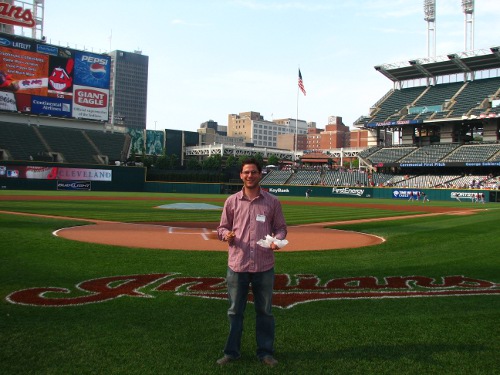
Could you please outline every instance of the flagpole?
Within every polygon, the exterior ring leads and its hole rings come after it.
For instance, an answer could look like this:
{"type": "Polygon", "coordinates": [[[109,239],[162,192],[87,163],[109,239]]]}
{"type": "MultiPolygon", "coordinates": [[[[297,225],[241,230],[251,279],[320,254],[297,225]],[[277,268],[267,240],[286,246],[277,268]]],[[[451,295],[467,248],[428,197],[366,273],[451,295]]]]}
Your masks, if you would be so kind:
{"type": "Polygon", "coordinates": [[[299,86],[297,86],[296,108],[296,112],[295,131],[295,136],[294,155],[294,161],[295,163],[297,152],[298,134],[298,115],[299,97],[299,86]]]}
{"type": "Polygon", "coordinates": [[[298,115],[299,109],[298,111],[299,103],[299,89],[304,93],[302,94],[306,95],[306,91],[303,84],[301,72],[299,66],[298,73],[298,79],[297,96],[296,123],[295,136],[294,159],[295,159],[297,152],[298,132],[298,115]]]}

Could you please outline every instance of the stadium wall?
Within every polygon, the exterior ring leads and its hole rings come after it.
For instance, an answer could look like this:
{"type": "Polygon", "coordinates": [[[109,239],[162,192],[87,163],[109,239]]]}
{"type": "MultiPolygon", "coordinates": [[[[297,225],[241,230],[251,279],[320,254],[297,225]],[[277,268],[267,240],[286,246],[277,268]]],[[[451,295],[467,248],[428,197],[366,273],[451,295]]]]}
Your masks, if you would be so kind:
{"type": "Polygon", "coordinates": [[[485,202],[496,202],[500,201],[500,191],[464,189],[421,189],[399,188],[379,188],[357,187],[337,187],[315,186],[300,186],[278,185],[262,185],[262,187],[277,196],[305,196],[306,190],[311,189],[310,196],[315,197],[350,198],[374,198],[400,200],[409,200],[411,191],[415,198],[420,191],[420,200],[422,200],[422,192],[424,192],[426,197],[430,200],[437,201],[459,201],[471,202],[473,197],[474,199],[478,193],[483,193],[485,202]]]}
{"type": "MultiPolygon", "coordinates": [[[[241,189],[241,184],[174,182],[145,182],[146,169],[141,167],[75,164],[67,164],[40,162],[0,161],[0,189],[9,190],[75,190],[133,192],[181,193],[192,194],[231,194],[241,189]]],[[[401,188],[337,187],[297,185],[267,185],[263,184],[262,187],[276,196],[300,196],[305,197],[306,191],[310,190],[310,197],[353,198],[374,198],[400,200],[409,200],[412,191],[414,199],[419,191],[421,201],[424,193],[427,198],[433,201],[460,201],[471,202],[480,194],[484,194],[484,202],[500,202],[500,190],[450,189],[419,189],[401,188]]]]}
{"type": "Polygon", "coordinates": [[[145,175],[145,168],[141,167],[77,164],[68,164],[27,161],[0,161],[0,189],[11,190],[78,190],[109,191],[140,192],[144,191],[145,175]]]}

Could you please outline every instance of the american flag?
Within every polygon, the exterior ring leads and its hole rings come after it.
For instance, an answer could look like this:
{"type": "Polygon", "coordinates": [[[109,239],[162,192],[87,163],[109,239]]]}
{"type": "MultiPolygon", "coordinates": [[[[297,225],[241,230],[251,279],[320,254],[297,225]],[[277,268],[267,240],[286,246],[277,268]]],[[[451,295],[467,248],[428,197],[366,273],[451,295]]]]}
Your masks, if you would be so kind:
{"type": "Polygon", "coordinates": [[[304,87],[301,73],[300,69],[299,68],[298,75],[298,85],[300,89],[304,95],[304,96],[306,95],[306,91],[304,87]]]}

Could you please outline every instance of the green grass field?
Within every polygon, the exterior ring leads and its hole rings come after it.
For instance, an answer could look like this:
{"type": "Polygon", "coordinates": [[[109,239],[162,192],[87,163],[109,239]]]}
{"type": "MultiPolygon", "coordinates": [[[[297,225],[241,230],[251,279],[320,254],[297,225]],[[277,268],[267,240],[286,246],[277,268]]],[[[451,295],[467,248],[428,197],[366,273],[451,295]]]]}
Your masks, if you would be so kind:
{"type": "MultiPolygon", "coordinates": [[[[276,357],[280,364],[274,369],[266,369],[255,359],[254,312],[251,303],[247,310],[241,360],[220,369],[214,361],[221,356],[228,329],[226,314],[227,301],[184,295],[187,289],[161,290],[164,279],[157,279],[139,289],[147,298],[127,295],[106,299],[106,293],[101,293],[103,301],[60,307],[9,303],[12,293],[32,288],[67,288],[67,293],[46,293],[44,297],[66,299],[93,295],[83,287],[86,281],[122,275],[120,280],[109,283],[108,290],[122,287],[132,275],[173,274],[170,278],[221,278],[226,274],[227,254],[219,252],[179,251],[174,249],[167,251],[100,245],[70,241],[53,236],[52,232],[62,227],[83,224],[74,220],[0,214],[0,374],[253,374],[257,373],[306,374],[500,374],[500,208],[498,204],[475,205],[468,203],[430,202],[434,206],[485,209],[473,215],[446,215],[344,225],[336,228],[371,233],[387,238],[386,242],[378,246],[336,251],[277,253],[276,274],[289,276],[293,284],[303,275],[314,275],[323,289],[331,279],[376,277],[378,287],[336,289],[337,297],[273,309],[276,319],[276,357]],[[406,294],[395,298],[383,287],[386,278],[417,277],[436,280],[430,288],[409,280],[406,294]],[[441,285],[444,279],[460,276],[484,283],[488,287],[441,285]],[[354,291],[380,298],[338,298],[340,293],[354,291]],[[459,291],[452,296],[419,296],[430,291],[459,291]],[[462,291],[481,290],[476,295],[461,295],[462,291]]],[[[218,221],[221,212],[158,210],[157,205],[203,198],[204,203],[223,205],[224,195],[131,194],[119,193],[65,193],[72,197],[88,197],[84,200],[71,199],[59,200],[61,192],[1,192],[0,197],[16,193],[18,200],[0,200],[0,210],[133,222],[162,221],[218,221]],[[40,201],[22,199],[25,194],[51,195],[54,200],[40,201]],[[119,200],[131,196],[137,200],[119,200]]],[[[374,208],[289,205],[304,198],[286,198],[282,205],[289,225],[413,214],[419,213],[374,208]]],[[[336,201],[414,206],[415,202],[395,202],[387,200],[342,199],[336,201]]],[[[310,202],[329,202],[333,199],[311,198],[310,202]]]]}

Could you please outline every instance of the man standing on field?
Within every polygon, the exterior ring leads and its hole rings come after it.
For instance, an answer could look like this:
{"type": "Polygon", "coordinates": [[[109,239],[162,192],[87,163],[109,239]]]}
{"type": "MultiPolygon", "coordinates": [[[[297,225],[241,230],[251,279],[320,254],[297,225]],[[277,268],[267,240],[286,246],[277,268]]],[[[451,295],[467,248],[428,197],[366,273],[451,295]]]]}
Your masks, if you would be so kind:
{"type": "Polygon", "coordinates": [[[217,231],[219,239],[228,242],[229,248],[227,274],[226,279],[228,292],[229,308],[227,313],[229,321],[229,334],[224,349],[224,356],[216,362],[221,366],[238,359],[241,355],[240,351],[244,316],[249,290],[251,286],[256,314],[256,329],[257,357],[264,364],[273,368],[278,362],[273,356],[274,352],[275,324],[272,312],[272,298],[274,282],[274,251],[280,248],[273,242],[269,248],[259,246],[257,242],[269,235],[279,240],[284,240],[288,232],[280,201],[274,196],[267,192],[262,190],[259,184],[262,178],[262,167],[256,159],[250,158],[243,161],[240,170],[240,177],[243,182],[242,190],[232,195],[226,200],[217,231]]]}

